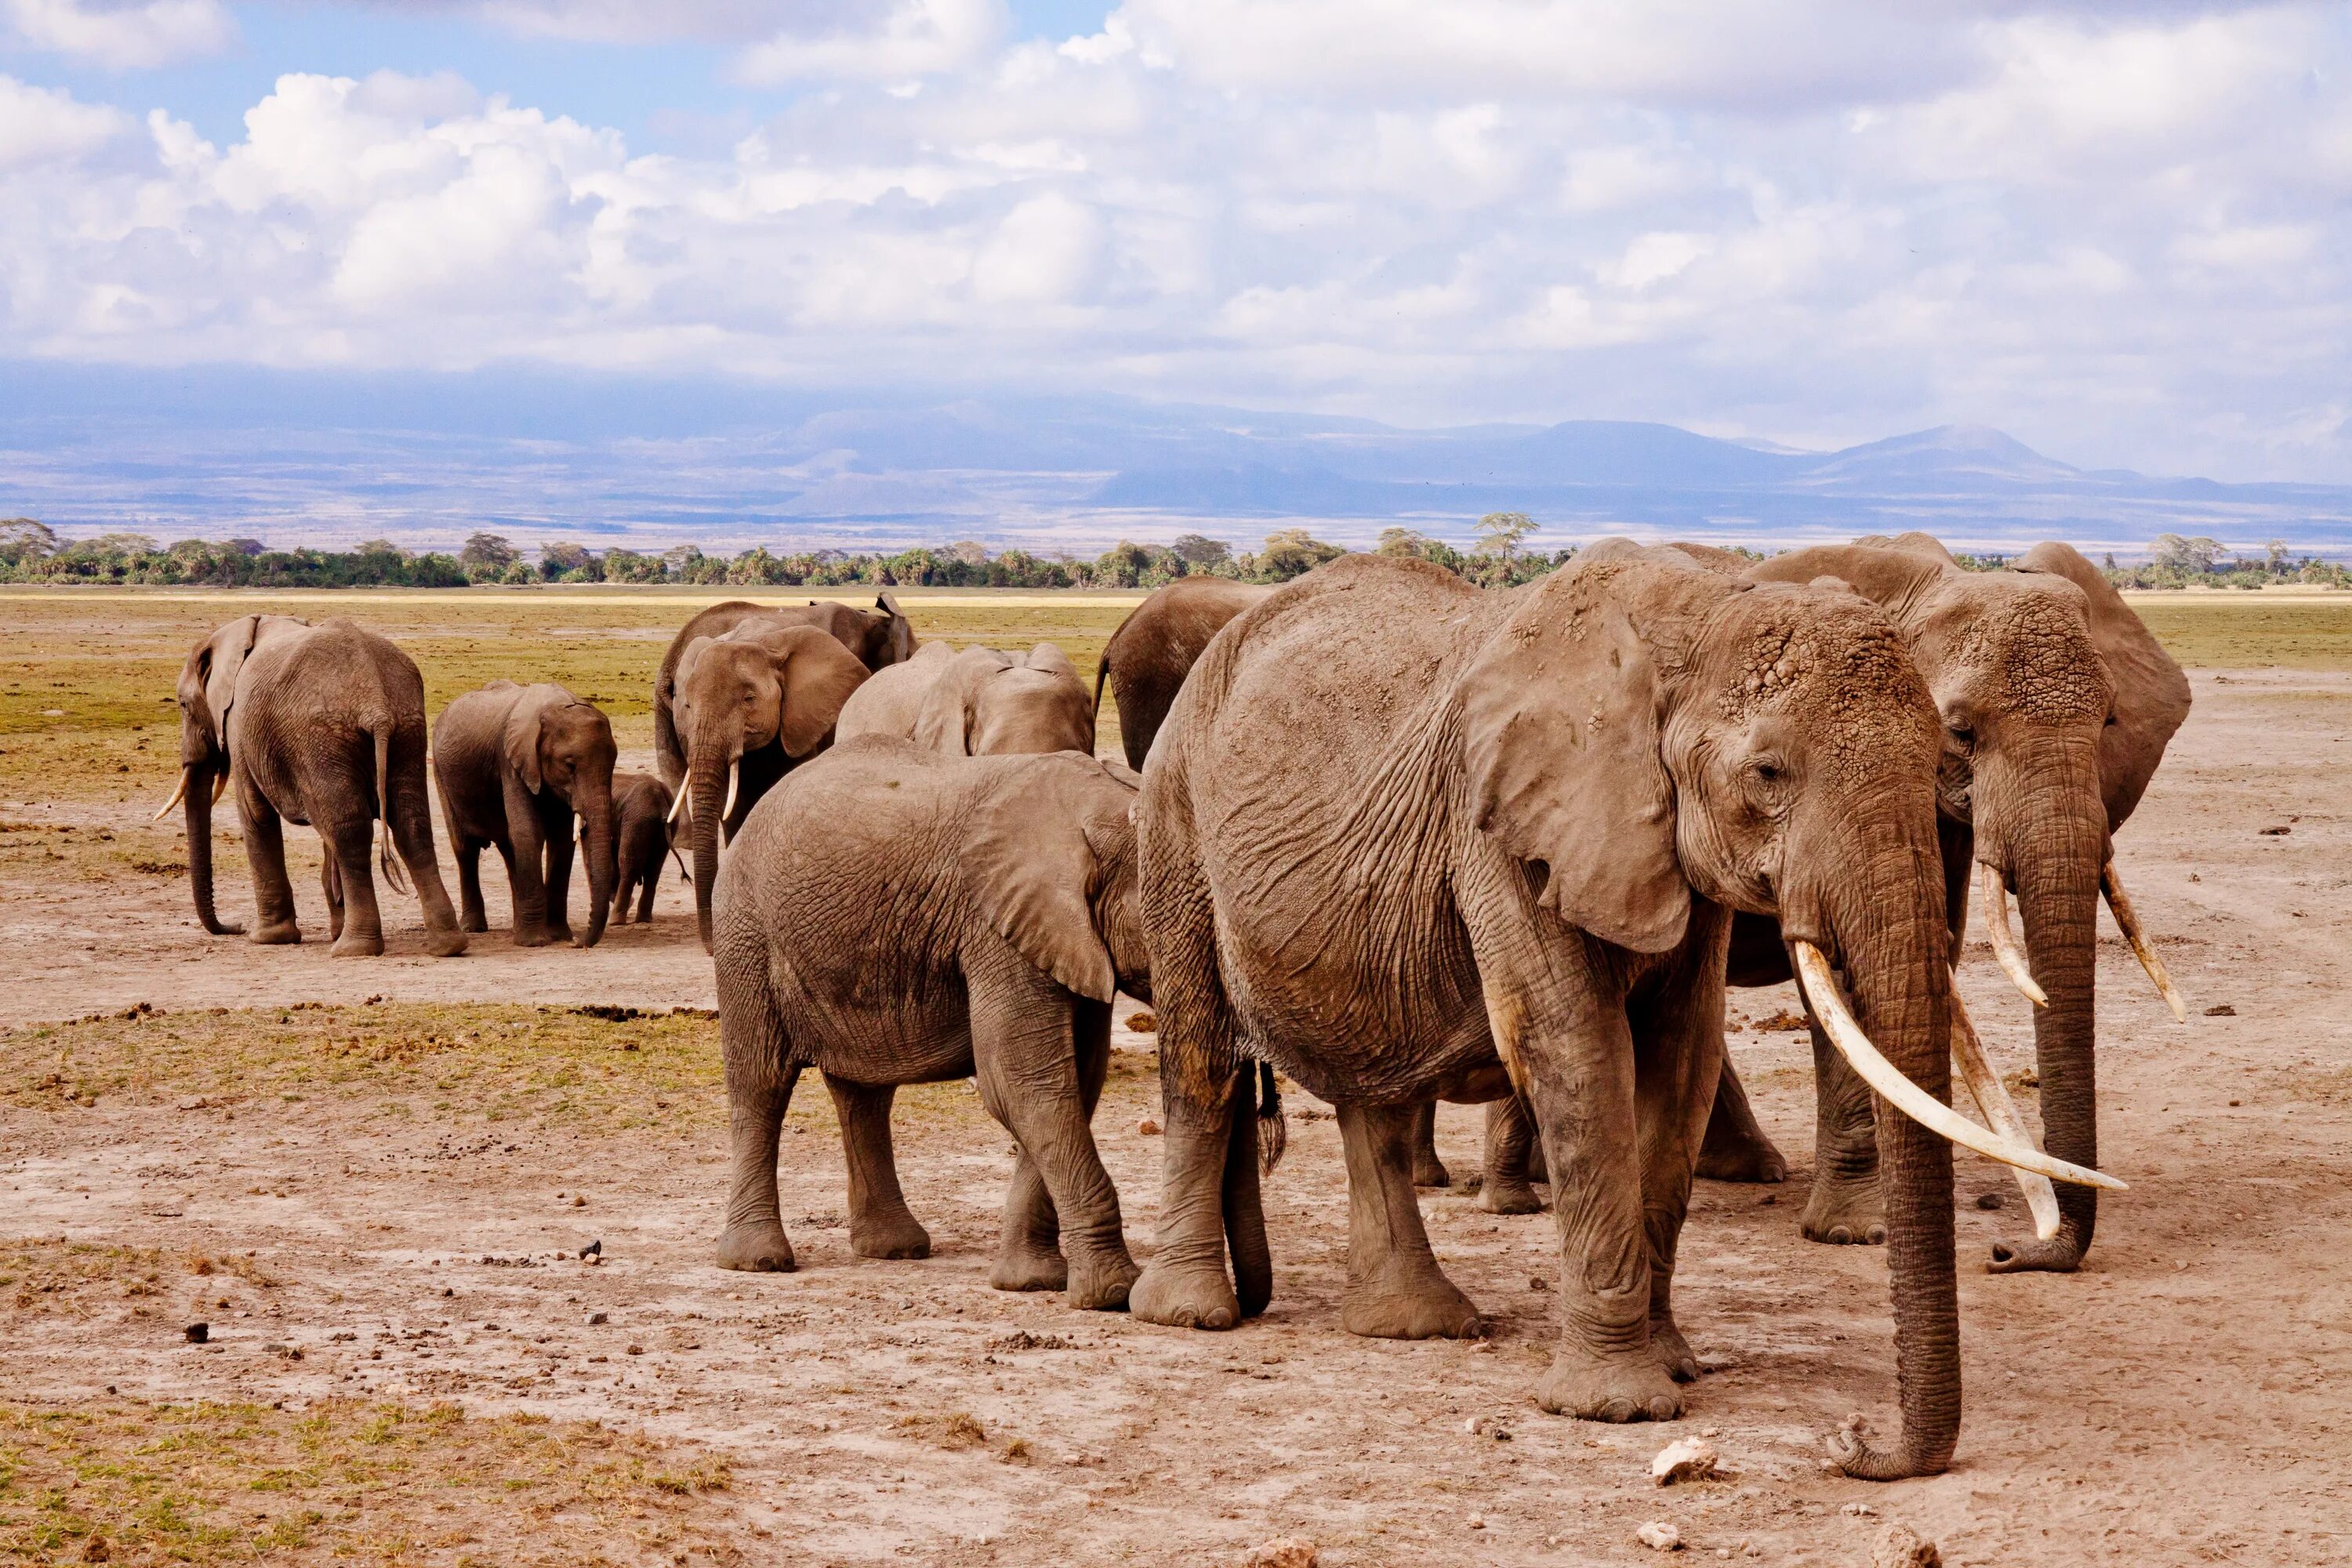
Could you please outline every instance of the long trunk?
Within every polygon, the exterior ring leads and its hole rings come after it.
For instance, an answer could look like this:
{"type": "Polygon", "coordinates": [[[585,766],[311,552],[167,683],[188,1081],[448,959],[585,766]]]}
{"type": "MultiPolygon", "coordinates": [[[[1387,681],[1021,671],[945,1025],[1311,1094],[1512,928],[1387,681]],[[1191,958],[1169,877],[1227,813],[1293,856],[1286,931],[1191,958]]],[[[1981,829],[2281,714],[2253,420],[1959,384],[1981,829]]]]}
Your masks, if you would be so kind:
{"type": "Polygon", "coordinates": [[[244,926],[222,921],[216,916],[213,869],[211,823],[213,800],[218,764],[192,763],[184,800],[184,820],[195,910],[205,931],[216,935],[242,935],[244,926]]]}
{"type": "MultiPolygon", "coordinates": [[[[1849,1474],[1880,1479],[1942,1472],[1957,1443],[1961,1406],[1951,1145],[1881,1101],[1876,1117],[1903,1431],[1885,1447],[1852,1439],[1839,1458],[1849,1474]]],[[[1857,871],[1826,898],[1858,1020],[1883,1054],[1915,1082],[1940,1100],[1949,1100],[1949,983],[1940,868],[1932,841],[1912,846],[1887,835],[1860,847],[1843,863],[1857,871]]]]}
{"type": "Polygon", "coordinates": [[[579,811],[590,906],[584,945],[593,947],[602,938],[618,880],[618,864],[613,801],[608,790],[585,794],[574,804],[579,811]]]}
{"type": "Polygon", "coordinates": [[[731,763],[721,749],[696,750],[686,784],[690,795],[693,872],[698,931],[707,952],[712,948],[712,903],[719,847],[721,815],[731,763]]]}

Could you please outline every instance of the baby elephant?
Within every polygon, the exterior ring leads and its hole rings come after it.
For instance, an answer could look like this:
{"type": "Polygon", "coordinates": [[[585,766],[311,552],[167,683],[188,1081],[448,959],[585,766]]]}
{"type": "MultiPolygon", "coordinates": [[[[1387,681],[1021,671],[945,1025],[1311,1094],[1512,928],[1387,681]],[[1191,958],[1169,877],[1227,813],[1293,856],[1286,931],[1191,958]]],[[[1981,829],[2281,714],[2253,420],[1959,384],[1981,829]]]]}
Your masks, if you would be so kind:
{"type": "Polygon", "coordinates": [[[515,944],[527,948],[575,940],[566,916],[577,814],[589,881],[588,929],[576,944],[591,948],[601,939],[617,879],[614,828],[613,776],[616,748],[606,715],[558,685],[498,681],[452,700],[433,729],[433,760],[445,820],[458,853],[463,930],[488,930],[478,871],[481,850],[495,847],[507,865],[512,896],[515,944]]]}
{"type": "Polygon", "coordinates": [[[965,758],[872,737],[835,750],[786,776],[750,816],[719,875],[713,945],[733,1142],[733,1186],[717,1260],[729,1269],[791,1270],[794,1253],[781,1224],[776,1172],[779,1130],[801,1070],[821,1069],[836,1107],[847,1161],[852,1251],[872,1258],[928,1257],[930,1238],[908,1209],[895,1173],[888,1117],[896,1086],[976,1076],[982,1103],[1019,1144],[992,1285],[1004,1290],[1065,1289],[1073,1308],[1121,1309],[1137,1269],[1124,1244],[1118,1199],[1089,1131],[1109,1056],[1110,1002],[1118,988],[1148,999],[1150,977],[1138,903],[1132,773],[1073,752],[965,758]]]}
{"type": "Polygon", "coordinates": [[[619,873],[610,916],[612,924],[629,924],[632,899],[636,899],[636,921],[644,924],[652,919],[656,889],[666,858],[675,857],[676,830],[667,820],[675,800],[671,791],[656,776],[632,772],[615,773],[613,786],[619,873]]]}

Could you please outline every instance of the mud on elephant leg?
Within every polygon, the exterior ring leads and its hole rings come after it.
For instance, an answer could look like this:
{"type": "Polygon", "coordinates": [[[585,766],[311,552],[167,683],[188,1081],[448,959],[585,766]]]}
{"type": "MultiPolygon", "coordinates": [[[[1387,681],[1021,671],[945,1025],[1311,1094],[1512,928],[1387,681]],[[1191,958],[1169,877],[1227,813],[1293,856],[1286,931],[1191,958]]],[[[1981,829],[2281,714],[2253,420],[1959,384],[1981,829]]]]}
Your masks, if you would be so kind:
{"type": "Polygon", "coordinates": [[[1504,1215],[1540,1213],[1543,1204],[1532,1184],[1543,1169],[1541,1143],[1523,1100],[1516,1093],[1488,1103],[1486,1114],[1485,1177],[1477,1203],[1487,1212],[1504,1215]]]}
{"type": "Polygon", "coordinates": [[[925,1258],[930,1255],[930,1237],[908,1207],[897,1176],[889,1121],[896,1086],[866,1086],[825,1076],[825,1083],[835,1103],[847,1166],[852,1252],[871,1258],[925,1258]]]}
{"type": "Polygon", "coordinates": [[[1786,1180],[1787,1162],[1759,1124],[1742,1084],[1728,1060],[1724,1065],[1695,1173],[1705,1179],[1748,1184],[1778,1184],[1786,1180]]]}
{"type": "Polygon", "coordinates": [[[1412,1183],[1415,1187],[1448,1188],[1451,1184],[1451,1175],[1435,1149],[1436,1102],[1433,1100],[1423,1104],[1416,1109],[1412,1132],[1412,1183]]]}
{"type": "Polygon", "coordinates": [[[1809,1240],[1832,1245],[1883,1245],[1886,1238],[1885,1210],[1879,1177],[1879,1152],[1871,1091],[1840,1053],[1830,1045],[1817,1020],[1811,1024],[1816,1078],[1817,1126],[1814,1177],[1802,1221],[1802,1234],[1809,1240]]]}
{"type": "Polygon", "coordinates": [[[1349,1331],[1371,1337],[1414,1339],[1475,1337],[1483,1331],[1475,1307],[1441,1271],[1430,1247],[1410,1178],[1412,1133],[1415,1107],[1341,1103],[1337,1109],[1349,1186],[1349,1276],[1342,1319],[1349,1331]]]}

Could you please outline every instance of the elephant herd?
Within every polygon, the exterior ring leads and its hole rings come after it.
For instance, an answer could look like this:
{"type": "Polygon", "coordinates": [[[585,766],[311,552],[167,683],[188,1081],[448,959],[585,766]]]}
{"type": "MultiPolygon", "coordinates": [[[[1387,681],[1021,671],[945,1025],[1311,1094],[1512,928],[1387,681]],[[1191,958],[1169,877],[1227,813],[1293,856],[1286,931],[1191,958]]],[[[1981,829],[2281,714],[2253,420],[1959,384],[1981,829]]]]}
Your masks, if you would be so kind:
{"type": "Polygon", "coordinates": [[[433,731],[431,761],[461,864],[462,923],[439,883],[424,795],[426,734],[416,668],[353,624],[247,616],[197,646],[182,677],[184,778],[198,915],[217,933],[205,833],[212,800],[233,783],[256,881],[257,941],[297,940],[278,823],[317,826],[338,952],[381,950],[369,856],[404,862],[440,952],[480,928],[479,848],[508,861],[519,942],[562,939],[575,814],[588,866],[587,944],[679,830],[688,836],[699,929],[715,963],[733,1155],[719,1264],[791,1269],[776,1186],[780,1128],[802,1070],[822,1072],[842,1126],[855,1254],[919,1258],[930,1242],[898,1188],[888,1124],[896,1086],[968,1077],[1017,1146],[992,1282],[1168,1325],[1231,1330],[1267,1306],[1275,1283],[1258,1183],[1282,1147],[1276,1069],[1336,1108],[1350,1199],[1345,1327],[1403,1339],[1478,1333],[1479,1313],[1436,1264],[1413,1187],[1446,1179],[1428,1136],[1435,1100],[1486,1103],[1486,1207],[1530,1212],[1549,1184],[1560,1265],[1559,1339],[1538,1402],[1588,1420],[1672,1419],[1696,1364],[1673,1308],[1673,1272],[1694,1176],[1773,1182],[1786,1173],[1723,1053],[1726,988],[1797,982],[1812,1032],[1819,1127],[1805,1237],[1888,1247],[1902,1423],[1883,1443],[1849,1426],[1829,1440],[1846,1473],[1882,1479],[1941,1471],[1958,1441],[1960,1405],[1952,1142],[2016,1166],[2035,1235],[1995,1247],[1991,1270],[2074,1270],[2093,1241],[2098,1188],[2095,1025],[2095,910],[2102,898],[2177,1017],[2186,1014],[2116,874],[2112,847],[2189,708],[2187,679],[2087,560],[2046,543],[2002,571],[1966,571],[1932,538],[1910,534],[1752,560],[1704,548],[1603,541],[1535,584],[1489,592],[1419,560],[1347,555],[1277,589],[1186,578],[1148,599],[1107,646],[1091,700],[1062,654],[919,647],[898,607],[715,605],[677,634],[654,690],[659,780],[614,774],[610,725],[560,687],[499,684],[450,703],[433,731]],[[1111,1001],[1122,990],[1155,1006],[1165,1136],[1156,1245],[1139,1270],[1089,1126],[1108,1063],[1111,1001]],[[1952,978],[1973,887],[2000,964],[2033,1004],[2044,1149],[1985,1059],[1952,978]],[[1095,709],[1107,680],[1118,702],[1127,766],[1093,756],[1095,709]],[[1984,1121],[1953,1109],[1956,1069],[1984,1121]]]}

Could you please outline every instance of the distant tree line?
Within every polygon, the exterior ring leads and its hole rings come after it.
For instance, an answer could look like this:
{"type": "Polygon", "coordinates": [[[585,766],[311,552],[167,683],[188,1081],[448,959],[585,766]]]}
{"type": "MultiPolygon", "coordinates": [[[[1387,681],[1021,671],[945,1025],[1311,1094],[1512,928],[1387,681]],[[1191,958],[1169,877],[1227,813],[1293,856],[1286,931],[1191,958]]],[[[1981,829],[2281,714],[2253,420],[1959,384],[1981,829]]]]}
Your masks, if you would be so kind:
{"type": "Polygon", "coordinates": [[[2154,589],[2215,587],[2258,589],[2271,584],[2299,584],[2335,588],[2352,588],[2352,569],[2309,555],[2296,556],[2284,540],[2268,540],[2258,555],[2233,550],[2212,539],[2164,533],[2150,542],[2147,563],[2119,567],[2111,553],[2105,560],[2105,574],[2119,587],[2154,589]]]}

